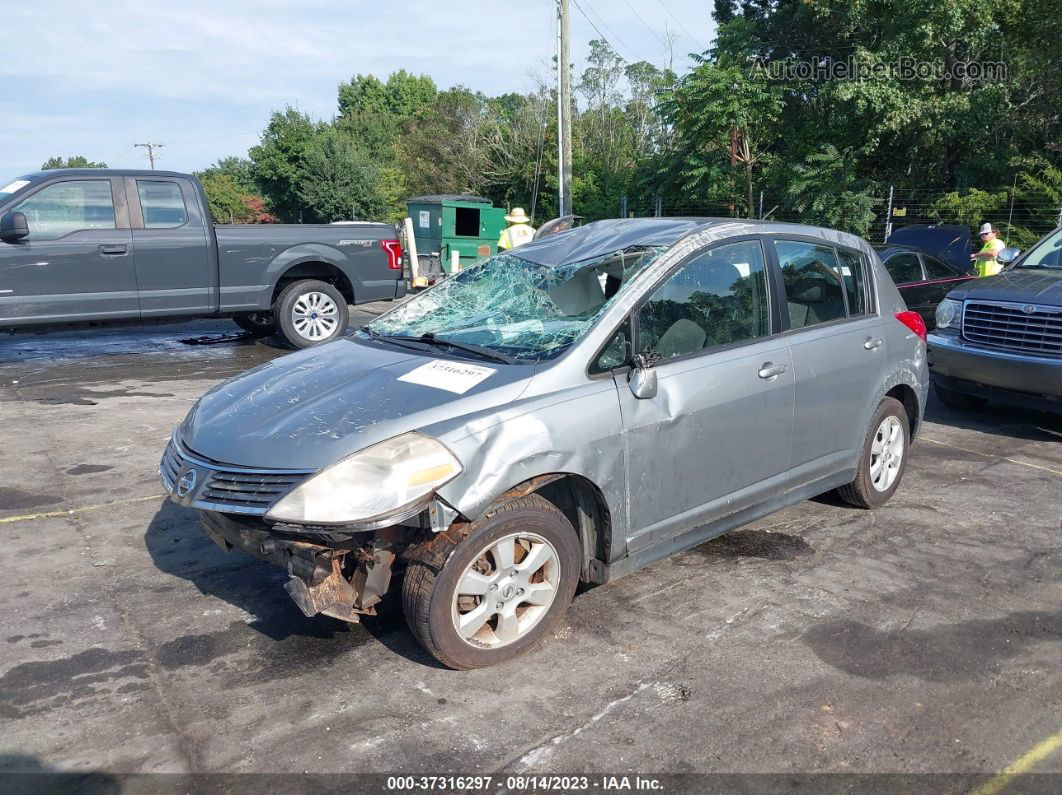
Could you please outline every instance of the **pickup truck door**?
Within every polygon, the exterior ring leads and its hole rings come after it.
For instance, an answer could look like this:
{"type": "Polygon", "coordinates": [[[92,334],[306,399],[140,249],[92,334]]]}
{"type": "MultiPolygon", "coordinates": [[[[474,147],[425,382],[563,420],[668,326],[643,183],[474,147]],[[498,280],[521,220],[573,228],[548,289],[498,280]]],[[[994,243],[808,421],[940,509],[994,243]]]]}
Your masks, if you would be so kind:
{"type": "Polygon", "coordinates": [[[157,177],[125,177],[125,190],[128,202],[142,317],[190,316],[214,313],[218,310],[217,261],[216,245],[206,209],[201,207],[197,193],[189,179],[161,175],[157,177]]]}
{"type": "Polygon", "coordinates": [[[25,213],[30,231],[29,236],[18,241],[0,242],[0,325],[14,325],[136,318],[140,315],[128,217],[121,178],[75,177],[47,183],[7,210],[25,213]]]}

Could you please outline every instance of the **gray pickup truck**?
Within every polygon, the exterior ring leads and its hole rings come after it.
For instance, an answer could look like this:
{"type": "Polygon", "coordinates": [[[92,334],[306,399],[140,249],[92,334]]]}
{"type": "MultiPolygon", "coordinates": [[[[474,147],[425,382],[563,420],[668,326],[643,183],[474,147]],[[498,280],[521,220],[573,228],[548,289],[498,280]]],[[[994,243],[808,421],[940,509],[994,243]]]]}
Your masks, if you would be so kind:
{"type": "Polygon", "coordinates": [[[33,173],[0,186],[0,330],[169,319],[230,317],[244,329],[262,336],[278,332],[297,348],[328,341],[346,332],[350,304],[401,298],[406,293],[397,229],[390,224],[322,225],[213,225],[202,187],[194,176],[172,172],[96,169],[64,169],[33,173]]]}

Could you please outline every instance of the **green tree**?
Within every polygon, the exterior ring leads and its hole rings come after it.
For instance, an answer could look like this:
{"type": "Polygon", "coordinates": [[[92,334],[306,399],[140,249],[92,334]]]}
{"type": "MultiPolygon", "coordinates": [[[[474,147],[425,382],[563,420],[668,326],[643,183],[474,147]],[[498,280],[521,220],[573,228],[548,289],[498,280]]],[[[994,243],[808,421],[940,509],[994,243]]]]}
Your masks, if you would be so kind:
{"type": "Polygon", "coordinates": [[[77,155],[65,158],[58,156],[51,157],[44,162],[41,167],[42,170],[49,170],[67,168],[108,168],[107,164],[103,162],[97,162],[91,161],[80,155],[77,155]]]}
{"type": "Polygon", "coordinates": [[[317,135],[303,155],[297,178],[297,193],[308,215],[307,220],[323,223],[354,218],[358,220],[380,220],[387,215],[388,205],[381,184],[380,170],[365,151],[339,130],[330,127],[317,135]]]}
{"type": "Polygon", "coordinates": [[[229,177],[243,192],[252,194],[260,191],[254,176],[254,164],[250,159],[233,156],[229,156],[221,159],[206,169],[196,174],[200,179],[224,175],[229,177]]]}
{"type": "Polygon", "coordinates": [[[865,237],[874,218],[874,210],[882,201],[874,195],[875,185],[856,178],[856,153],[852,150],[840,151],[831,144],[825,144],[821,151],[809,155],[803,164],[794,165],[786,196],[804,222],[843,230],[865,237]]]}
{"type": "Polygon", "coordinates": [[[772,150],[783,132],[779,125],[783,104],[781,88],[771,83],[764,73],[731,62],[734,58],[720,53],[715,59],[702,57],[696,67],[680,79],[674,90],[667,95],[661,108],[677,135],[675,166],[683,188],[701,196],[720,197],[720,186],[729,185],[728,199],[736,205],[743,199],[746,216],[755,215],[754,186],[757,175],[770,163],[772,150]]]}
{"type": "Polygon", "coordinates": [[[403,126],[399,147],[399,157],[407,173],[408,186],[412,194],[429,193],[479,193],[486,185],[485,174],[489,166],[490,148],[484,125],[488,117],[487,98],[460,85],[437,95],[431,104],[424,107],[403,126]]]}
{"type": "Polygon", "coordinates": [[[303,203],[298,190],[300,172],[307,152],[324,127],[321,123],[312,121],[308,115],[290,106],[283,112],[274,112],[261,138],[261,142],[248,151],[253,166],[251,171],[255,183],[259,186],[270,207],[285,222],[299,221],[303,203]]]}

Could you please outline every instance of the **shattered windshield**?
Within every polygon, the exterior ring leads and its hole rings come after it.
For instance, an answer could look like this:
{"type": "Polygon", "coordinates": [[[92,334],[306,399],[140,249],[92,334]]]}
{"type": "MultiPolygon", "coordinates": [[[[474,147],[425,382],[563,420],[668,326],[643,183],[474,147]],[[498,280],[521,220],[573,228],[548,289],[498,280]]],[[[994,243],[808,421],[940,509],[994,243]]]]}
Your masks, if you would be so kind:
{"type": "Polygon", "coordinates": [[[498,254],[460,273],[371,323],[358,336],[424,341],[442,345],[452,340],[455,349],[462,345],[481,349],[514,360],[538,360],[556,357],[583,336],[611,301],[630,284],[633,278],[666,250],[664,246],[631,248],[586,261],[561,265],[539,265],[510,254],[498,254]]]}

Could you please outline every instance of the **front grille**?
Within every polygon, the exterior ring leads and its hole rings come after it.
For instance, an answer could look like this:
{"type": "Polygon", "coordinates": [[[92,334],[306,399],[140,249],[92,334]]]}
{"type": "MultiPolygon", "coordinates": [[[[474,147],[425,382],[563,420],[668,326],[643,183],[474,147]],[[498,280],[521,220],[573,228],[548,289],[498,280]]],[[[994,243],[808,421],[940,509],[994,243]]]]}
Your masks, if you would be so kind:
{"type": "Polygon", "coordinates": [[[212,472],[201,494],[199,499],[218,505],[233,506],[249,508],[260,508],[264,511],[305,477],[305,473],[295,474],[265,474],[234,470],[212,472]]]}
{"type": "Polygon", "coordinates": [[[174,491],[182,472],[191,468],[196,470],[203,484],[196,495],[195,506],[220,511],[262,515],[281,497],[312,473],[304,470],[270,470],[242,467],[222,463],[197,454],[171,438],[160,463],[159,472],[168,490],[174,491]]]}
{"type": "Polygon", "coordinates": [[[1062,307],[1002,302],[966,301],[963,312],[962,335],[969,341],[987,346],[1047,357],[1062,357],[1062,307]]]}
{"type": "Polygon", "coordinates": [[[159,471],[168,490],[172,492],[175,488],[178,476],[183,466],[183,460],[177,449],[175,442],[171,439],[166,448],[160,464],[159,471]]]}

